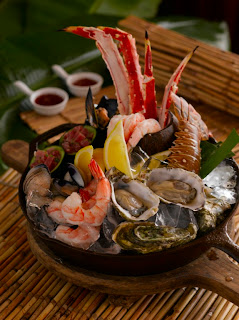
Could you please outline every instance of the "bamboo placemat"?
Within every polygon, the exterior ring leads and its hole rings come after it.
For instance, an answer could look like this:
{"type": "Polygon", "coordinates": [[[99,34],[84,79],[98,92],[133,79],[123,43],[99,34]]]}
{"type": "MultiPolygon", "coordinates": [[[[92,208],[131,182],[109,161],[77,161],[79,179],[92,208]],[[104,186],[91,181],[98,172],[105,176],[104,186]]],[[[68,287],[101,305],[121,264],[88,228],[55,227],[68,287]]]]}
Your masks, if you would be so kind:
{"type": "MultiPolygon", "coordinates": [[[[108,320],[185,320],[226,320],[239,319],[239,308],[230,302],[214,293],[200,288],[183,288],[163,293],[145,296],[138,301],[131,304],[128,308],[112,305],[109,300],[107,294],[99,293],[83,288],[62,280],[49,271],[37,261],[30,250],[26,235],[26,220],[20,208],[18,201],[18,186],[20,174],[10,168],[0,179],[0,319],[12,320],[29,319],[33,320],[52,319],[108,320]]],[[[239,243],[239,217],[236,215],[236,233],[235,240],[239,243]]]]}

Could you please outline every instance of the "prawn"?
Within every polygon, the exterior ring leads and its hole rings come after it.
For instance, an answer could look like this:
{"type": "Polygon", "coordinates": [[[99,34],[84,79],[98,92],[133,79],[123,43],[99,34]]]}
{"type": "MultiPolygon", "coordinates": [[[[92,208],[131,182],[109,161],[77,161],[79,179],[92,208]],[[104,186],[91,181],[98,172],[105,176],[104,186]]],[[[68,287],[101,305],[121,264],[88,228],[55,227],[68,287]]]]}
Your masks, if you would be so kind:
{"type": "Polygon", "coordinates": [[[55,238],[69,245],[87,250],[94,242],[98,240],[100,231],[98,227],[94,227],[90,225],[82,225],[75,228],[59,225],[56,230],[55,233],[55,238]]]}
{"type": "Polygon", "coordinates": [[[114,115],[110,121],[107,132],[107,137],[115,127],[118,122],[118,121],[122,120],[124,133],[125,142],[127,143],[134,130],[139,123],[145,120],[145,118],[143,114],[139,113],[133,113],[135,114],[127,115],[114,115]]]}
{"type": "Polygon", "coordinates": [[[63,224],[67,222],[62,214],[61,210],[62,206],[62,202],[64,202],[60,199],[56,198],[55,200],[51,202],[49,206],[47,208],[47,212],[49,217],[54,221],[59,224],[63,224]]]}
{"type": "Polygon", "coordinates": [[[136,126],[130,137],[128,141],[127,146],[128,151],[132,148],[134,148],[138,143],[144,135],[157,132],[161,130],[161,127],[158,121],[154,119],[145,119],[136,126]]]}
{"type": "Polygon", "coordinates": [[[93,226],[100,226],[102,223],[107,213],[109,202],[110,204],[111,190],[110,183],[99,166],[93,158],[89,165],[90,170],[94,178],[97,182],[96,190],[94,195],[86,202],[82,202],[81,196],[78,193],[74,192],[62,203],[61,211],[67,223],[75,225],[80,225],[85,223],[89,224],[93,226]]]}

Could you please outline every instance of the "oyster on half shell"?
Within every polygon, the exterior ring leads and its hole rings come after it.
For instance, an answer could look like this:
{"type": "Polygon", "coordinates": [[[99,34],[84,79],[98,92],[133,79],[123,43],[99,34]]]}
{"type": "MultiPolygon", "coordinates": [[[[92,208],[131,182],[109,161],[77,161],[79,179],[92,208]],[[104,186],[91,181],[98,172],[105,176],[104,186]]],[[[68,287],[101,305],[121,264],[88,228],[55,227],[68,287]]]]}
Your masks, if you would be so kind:
{"type": "Polygon", "coordinates": [[[117,181],[113,183],[111,181],[112,189],[112,196],[111,194],[113,204],[116,209],[123,218],[129,221],[135,221],[146,220],[157,213],[160,200],[158,196],[144,184],[140,181],[126,178],[122,178],[117,181]]]}
{"type": "Polygon", "coordinates": [[[166,203],[173,203],[195,211],[201,209],[204,205],[205,201],[204,188],[202,180],[198,175],[192,172],[179,168],[168,168],[161,168],[153,169],[149,175],[147,181],[147,185],[153,192],[157,194],[162,201],[166,203]]]}
{"type": "Polygon", "coordinates": [[[119,225],[114,231],[112,238],[122,249],[127,250],[133,250],[143,254],[152,252],[156,252],[183,244],[192,240],[196,237],[197,233],[197,227],[192,223],[189,224],[187,228],[178,228],[166,226],[157,226],[152,222],[124,222],[119,225]]]}

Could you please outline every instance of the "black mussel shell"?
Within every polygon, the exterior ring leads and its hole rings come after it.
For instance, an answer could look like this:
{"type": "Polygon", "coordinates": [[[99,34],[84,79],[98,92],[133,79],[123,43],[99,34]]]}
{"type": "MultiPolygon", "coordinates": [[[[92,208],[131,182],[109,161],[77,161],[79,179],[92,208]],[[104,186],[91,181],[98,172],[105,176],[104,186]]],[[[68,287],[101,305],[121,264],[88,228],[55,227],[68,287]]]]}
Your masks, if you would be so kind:
{"type": "Polygon", "coordinates": [[[171,147],[172,143],[175,139],[174,133],[177,131],[177,120],[173,114],[169,112],[169,121],[167,126],[162,130],[158,132],[150,134],[146,134],[139,142],[137,146],[141,147],[143,151],[147,153],[150,156],[157,153],[164,151],[171,147]]]}

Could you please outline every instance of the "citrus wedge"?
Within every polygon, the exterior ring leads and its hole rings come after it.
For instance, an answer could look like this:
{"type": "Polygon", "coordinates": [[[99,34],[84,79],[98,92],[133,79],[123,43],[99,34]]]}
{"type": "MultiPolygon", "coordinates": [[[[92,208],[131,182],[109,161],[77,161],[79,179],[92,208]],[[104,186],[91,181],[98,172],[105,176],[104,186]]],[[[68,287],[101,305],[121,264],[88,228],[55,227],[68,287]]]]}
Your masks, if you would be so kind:
{"type": "Polygon", "coordinates": [[[168,150],[166,150],[161,152],[160,152],[151,156],[151,160],[149,165],[148,168],[152,170],[152,169],[157,168],[161,165],[160,164],[159,160],[162,161],[166,160],[169,155],[172,152],[168,150]]]}
{"type": "Polygon", "coordinates": [[[97,148],[93,150],[93,158],[98,164],[101,168],[104,173],[105,169],[104,156],[104,149],[102,148],[97,148]]]}
{"type": "Polygon", "coordinates": [[[111,168],[111,167],[115,167],[122,172],[128,176],[132,178],[132,174],[128,155],[126,143],[125,143],[123,127],[122,120],[120,120],[116,125],[114,129],[107,138],[104,145],[104,162],[107,170],[111,168]]]}
{"type": "Polygon", "coordinates": [[[74,164],[77,168],[81,174],[86,186],[90,181],[91,179],[91,173],[88,166],[93,156],[93,149],[92,145],[89,145],[79,150],[76,154],[74,160],[74,164]]]}

